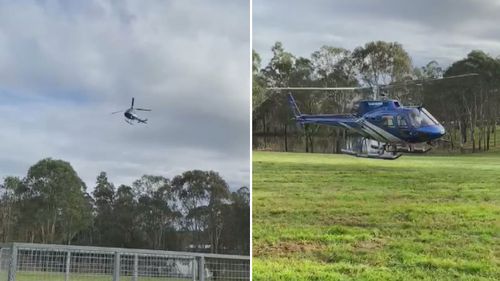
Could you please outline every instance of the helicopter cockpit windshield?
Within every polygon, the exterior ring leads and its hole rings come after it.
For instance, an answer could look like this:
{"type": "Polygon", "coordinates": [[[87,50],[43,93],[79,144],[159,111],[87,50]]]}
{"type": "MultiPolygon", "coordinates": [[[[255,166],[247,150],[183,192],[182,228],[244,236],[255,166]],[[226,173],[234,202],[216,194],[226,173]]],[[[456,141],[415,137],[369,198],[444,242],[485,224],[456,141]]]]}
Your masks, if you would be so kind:
{"type": "Polygon", "coordinates": [[[411,109],[410,113],[408,115],[409,118],[412,125],[412,126],[417,128],[422,127],[434,125],[438,125],[439,124],[435,118],[426,110],[423,108],[413,108],[415,109],[411,109]]]}

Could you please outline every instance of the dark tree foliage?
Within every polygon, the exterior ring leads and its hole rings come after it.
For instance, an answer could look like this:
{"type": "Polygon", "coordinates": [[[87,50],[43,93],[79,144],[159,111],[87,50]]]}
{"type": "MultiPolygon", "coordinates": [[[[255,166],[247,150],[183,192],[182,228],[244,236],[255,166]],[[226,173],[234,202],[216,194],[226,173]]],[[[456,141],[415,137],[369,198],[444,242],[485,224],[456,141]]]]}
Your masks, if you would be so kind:
{"type": "Polygon", "coordinates": [[[113,211],[115,196],[115,189],[112,183],[108,182],[107,176],[105,172],[101,172],[98,176],[96,181],[96,185],[93,192],[93,197],[95,201],[95,214],[93,227],[96,231],[93,237],[95,240],[96,245],[111,245],[115,241],[116,231],[114,227],[109,227],[109,223],[114,223],[114,215],[113,211]]]}
{"type": "Polygon", "coordinates": [[[444,124],[449,133],[450,149],[460,149],[460,151],[469,151],[473,152],[489,150],[491,145],[496,146],[496,129],[500,115],[500,60],[494,58],[481,51],[476,50],[469,53],[467,57],[452,64],[444,73],[444,77],[474,73],[479,75],[460,79],[459,84],[454,79],[444,80],[440,83],[433,83],[424,89],[424,102],[444,124]]]}
{"type": "Polygon", "coordinates": [[[86,187],[69,163],[60,160],[44,159],[31,167],[25,178],[6,177],[0,187],[0,242],[32,242],[120,247],[239,254],[249,254],[250,244],[250,217],[249,192],[246,186],[232,193],[228,185],[218,173],[211,171],[188,171],[170,180],[162,176],[144,175],[130,186],[120,185],[116,190],[104,171],[96,177],[96,184],[91,195],[86,192],[86,187]]]}

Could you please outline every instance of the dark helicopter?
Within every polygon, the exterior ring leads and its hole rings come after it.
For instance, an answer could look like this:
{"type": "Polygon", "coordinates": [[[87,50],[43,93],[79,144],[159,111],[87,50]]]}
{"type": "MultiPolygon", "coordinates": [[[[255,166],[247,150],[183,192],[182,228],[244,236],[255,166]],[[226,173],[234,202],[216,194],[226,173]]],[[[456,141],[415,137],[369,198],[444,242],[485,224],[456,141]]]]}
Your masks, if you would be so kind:
{"type": "Polygon", "coordinates": [[[114,112],[112,112],[112,114],[121,113],[119,112],[124,112],[125,120],[128,123],[132,125],[133,125],[133,121],[136,121],[138,123],[142,123],[146,124],[148,119],[143,119],[138,116],[135,112],[136,110],[139,111],[151,111],[151,109],[139,108],[134,108],[134,98],[132,98],[131,107],[126,110],[122,110],[114,112]]]}
{"type": "MultiPolygon", "coordinates": [[[[374,99],[360,101],[355,104],[351,114],[328,114],[310,115],[301,113],[291,93],[288,94],[289,103],[296,121],[300,124],[317,124],[345,128],[349,133],[344,147],[341,151],[346,154],[355,156],[382,159],[397,159],[404,153],[424,153],[430,150],[432,142],[445,135],[445,129],[423,106],[403,106],[398,100],[383,98],[377,100],[377,94],[381,88],[386,88],[394,85],[387,85],[379,88],[371,88],[374,93],[374,99]]],[[[269,88],[276,90],[350,90],[367,89],[356,87],[330,88],[304,88],[291,87],[287,88],[269,88]]],[[[468,74],[442,78],[432,80],[437,80],[470,76],[478,74],[468,74]]]]}

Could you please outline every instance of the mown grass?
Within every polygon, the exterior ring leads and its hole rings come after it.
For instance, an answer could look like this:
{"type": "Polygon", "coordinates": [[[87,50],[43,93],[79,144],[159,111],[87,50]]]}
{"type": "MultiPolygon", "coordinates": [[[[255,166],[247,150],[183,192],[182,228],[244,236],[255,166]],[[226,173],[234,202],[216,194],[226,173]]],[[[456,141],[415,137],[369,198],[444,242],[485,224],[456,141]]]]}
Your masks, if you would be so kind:
{"type": "Polygon", "coordinates": [[[500,280],[500,152],[447,156],[406,156],[394,161],[355,158],[351,156],[292,153],[253,152],[253,280],[500,280]]]}

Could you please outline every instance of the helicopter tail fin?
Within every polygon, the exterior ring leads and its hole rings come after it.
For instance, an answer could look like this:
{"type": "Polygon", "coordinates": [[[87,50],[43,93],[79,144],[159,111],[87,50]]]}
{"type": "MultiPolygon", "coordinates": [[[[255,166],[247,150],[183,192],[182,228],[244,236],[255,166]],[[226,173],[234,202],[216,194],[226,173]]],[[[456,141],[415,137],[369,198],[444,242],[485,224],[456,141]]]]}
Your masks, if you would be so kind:
{"type": "Polygon", "coordinates": [[[294,98],[290,92],[288,95],[288,101],[291,108],[292,112],[294,115],[295,119],[297,119],[302,115],[296,103],[294,98]]]}

